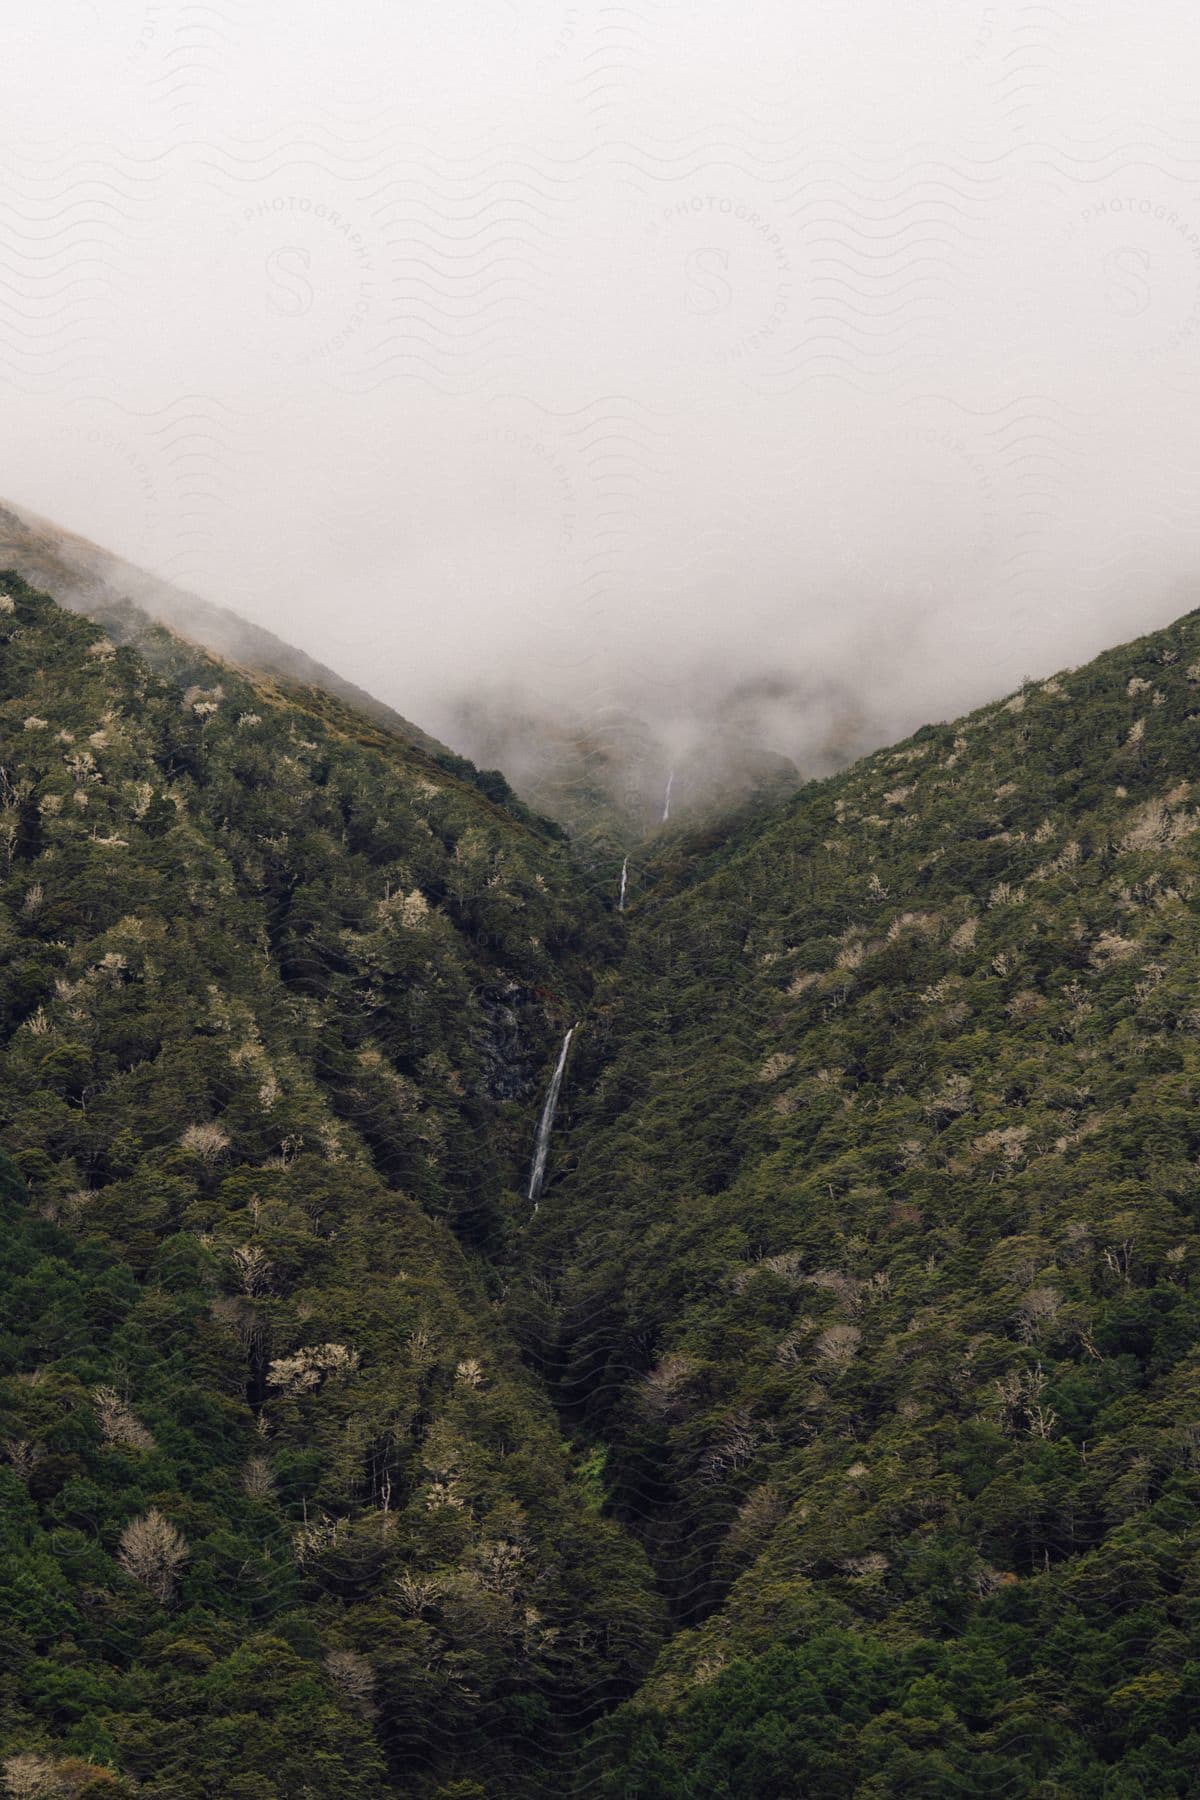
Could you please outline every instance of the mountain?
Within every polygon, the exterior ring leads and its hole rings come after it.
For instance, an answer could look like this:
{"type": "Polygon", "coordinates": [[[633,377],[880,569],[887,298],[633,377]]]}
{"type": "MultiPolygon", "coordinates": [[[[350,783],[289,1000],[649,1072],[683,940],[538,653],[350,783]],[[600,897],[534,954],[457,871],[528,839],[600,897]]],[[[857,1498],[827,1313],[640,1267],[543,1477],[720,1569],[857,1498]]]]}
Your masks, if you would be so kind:
{"type": "Polygon", "coordinates": [[[551,823],[546,817],[533,818],[497,769],[482,770],[382,702],[280,638],[231,611],[178,588],[28,510],[0,503],[0,568],[9,568],[28,582],[52,590],[57,602],[98,622],[112,642],[138,650],[152,666],[169,674],[177,668],[181,645],[201,648],[313,710],[326,711],[339,704],[357,715],[351,727],[361,734],[366,719],[386,734],[427,753],[440,769],[471,781],[492,798],[543,830],[551,823]]]}
{"type": "Polygon", "coordinates": [[[494,782],[318,685],[231,665],[143,620],[120,642],[13,573],[0,578],[0,967],[0,1263],[2,1757],[11,1794],[185,1800],[412,1795],[429,1800],[592,1794],[662,1800],[989,1794],[1125,1799],[1194,1793],[1200,1575],[1200,882],[1200,614],[725,821],[646,840],[638,899],[622,919],[570,844],[494,782]],[[525,1197],[538,1117],[554,1128],[539,1206],[525,1197]],[[561,1067],[557,1116],[542,1106],[561,1067]]]}
{"type": "Polygon", "coordinates": [[[446,752],[446,747],[381,702],[272,633],[225,609],[171,584],[29,510],[0,501],[0,568],[11,568],[31,584],[51,591],[59,604],[80,612],[100,623],[116,643],[129,643],[153,657],[155,639],[147,631],[147,621],[167,627],[174,635],[199,644],[219,658],[283,684],[323,690],[433,754],[446,752]]]}
{"type": "Polygon", "coordinates": [[[869,741],[870,721],[837,683],[789,677],[734,681],[721,671],[687,694],[632,693],[620,703],[609,694],[587,707],[508,686],[466,694],[446,712],[450,736],[477,762],[499,766],[530,806],[561,823],[589,868],[610,882],[627,853],[639,856],[666,823],[687,830],[726,826],[793,793],[802,780],[845,766],[869,741]],[[781,739],[794,747],[797,760],[771,745],[781,739]]]}
{"type": "Polygon", "coordinates": [[[647,1548],[669,1606],[670,1638],[642,1692],[605,1724],[612,1795],[1179,1794],[1194,1792],[1200,1576],[1200,781],[1200,613],[1165,630],[898,745],[798,794],[639,908],[622,965],[599,982],[558,1149],[558,1168],[531,1233],[526,1294],[509,1307],[573,1431],[604,1449],[609,1507],[647,1548]]]}
{"type": "MultiPolygon", "coordinates": [[[[0,501],[0,568],[10,568],[33,585],[52,592],[58,603],[92,618],[117,644],[133,646],[154,663],[174,653],[154,625],[295,696],[328,696],[433,757],[442,767],[479,782],[491,796],[514,805],[518,795],[499,772],[506,769],[523,801],[573,835],[592,872],[609,878],[624,856],[658,829],[673,754],[662,735],[624,709],[608,709],[601,718],[575,719],[507,693],[493,696],[475,692],[448,710],[455,740],[468,754],[463,756],[385,704],[284,640],[231,611],[177,587],[25,508],[0,501]]],[[[730,693],[702,735],[691,731],[675,802],[676,817],[693,822],[729,818],[747,807],[794,790],[800,776],[790,759],[764,749],[755,739],[757,717],[746,715],[746,695],[730,693]]],[[[843,762],[842,740],[831,736],[827,749],[843,762]]],[[[840,716],[850,716],[843,696],[840,716]]]]}
{"type": "Polygon", "coordinates": [[[151,638],[158,666],[11,576],[0,584],[4,1003],[2,1076],[4,1525],[3,1740],[20,1793],[337,1797],[434,1790],[479,1767],[508,1794],[547,1792],[582,1721],[634,1687],[657,1637],[659,1604],[637,1543],[598,1513],[593,1475],[571,1448],[503,1323],[498,1265],[530,1213],[522,1193],[542,1070],[567,1022],[583,1012],[609,927],[576,879],[564,847],[339,702],[310,708],[176,640],[151,638]]]}

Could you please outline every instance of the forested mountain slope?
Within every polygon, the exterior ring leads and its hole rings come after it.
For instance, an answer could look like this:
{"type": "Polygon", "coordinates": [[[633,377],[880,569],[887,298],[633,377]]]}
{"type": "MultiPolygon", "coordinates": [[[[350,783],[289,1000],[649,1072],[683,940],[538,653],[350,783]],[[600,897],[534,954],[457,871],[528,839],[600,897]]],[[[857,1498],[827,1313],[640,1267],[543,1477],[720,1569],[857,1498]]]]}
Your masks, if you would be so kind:
{"type": "Polygon", "coordinates": [[[130,643],[153,658],[162,641],[149,628],[157,623],[227,660],[268,678],[323,689],[428,751],[439,752],[445,747],[400,714],[273,633],[160,578],[30,510],[0,500],[0,567],[12,570],[68,607],[96,620],[118,643],[130,643]]]}
{"type": "Polygon", "coordinates": [[[932,727],[799,796],[712,859],[681,892],[638,909],[624,966],[601,987],[576,1060],[568,1135],[536,1223],[522,1331],[570,1422],[607,1448],[606,1483],[615,1509],[645,1542],[669,1596],[674,1634],[640,1698],[605,1726],[612,1794],[777,1796],[917,1793],[1154,1796],[1196,1792],[1200,1590],[1200,619],[1198,615],[952,725],[932,727]]]}
{"type": "Polygon", "coordinates": [[[632,1691],[656,1644],[659,1609],[640,1550],[598,1513],[593,1474],[579,1466],[497,1314],[498,1289],[480,1252],[498,1256],[529,1210],[520,1195],[545,1060],[586,997],[608,927],[580,889],[561,845],[322,694],[303,707],[158,634],[158,672],[13,576],[0,580],[3,1049],[0,1067],[3,1222],[0,1729],[12,1792],[221,1799],[560,1792],[568,1748],[595,1710],[632,1691]]]}
{"type": "Polygon", "coordinates": [[[0,578],[0,971],[0,1410],[0,1741],[11,1793],[163,1800],[330,1800],[392,1794],[451,1800],[586,1793],[654,1800],[989,1794],[1138,1799],[1195,1792],[1200,1612],[1200,615],[858,764],[735,828],[668,842],[624,920],[594,900],[565,843],[493,783],[323,691],[247,676],[142,623],[149,660],[10,576],[0,578]],[[576,1023],[540,1210],[524,1198],[533,1128],[566,1027],[576,1023]]]}

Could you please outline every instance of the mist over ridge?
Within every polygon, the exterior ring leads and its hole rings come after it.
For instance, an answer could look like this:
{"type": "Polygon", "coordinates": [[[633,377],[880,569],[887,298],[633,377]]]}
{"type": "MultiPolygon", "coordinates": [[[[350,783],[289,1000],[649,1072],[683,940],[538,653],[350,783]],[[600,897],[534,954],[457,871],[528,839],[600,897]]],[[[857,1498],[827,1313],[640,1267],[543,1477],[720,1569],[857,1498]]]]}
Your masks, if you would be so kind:
{"type": "Polygon", "coordinates": [[[1189,605],[1197,564],[1200,133],[1193,99],[1200,25],[1182,4],[1158,7],[1154,32],[1121,8],[926,7],[756,5],[735,28],[715,4],[612,9],[455,0],[431,23],[366,4],[337,32],[315,0],[288,8],[286,43],[262,0],[196,21],[187,7],[49,0],[38,32],[14,29],[0,80],[9,199],[0,228],[0,494],[278,635],[439,736],[507,696],[552,732],[628,712],[682,758],[728,710],[761,748],[811,771],[1167,620],[1189,605]]]}
{"type": "Polygon", "coordinates": [[[12,1800],[868,1800],[887,1794],[1134,1800],[1200,1793],[1200,16],[1185,0],[844,0],[445,0],[48,0],[5,21],[0,93],[0,1788],[12,1800]]]}

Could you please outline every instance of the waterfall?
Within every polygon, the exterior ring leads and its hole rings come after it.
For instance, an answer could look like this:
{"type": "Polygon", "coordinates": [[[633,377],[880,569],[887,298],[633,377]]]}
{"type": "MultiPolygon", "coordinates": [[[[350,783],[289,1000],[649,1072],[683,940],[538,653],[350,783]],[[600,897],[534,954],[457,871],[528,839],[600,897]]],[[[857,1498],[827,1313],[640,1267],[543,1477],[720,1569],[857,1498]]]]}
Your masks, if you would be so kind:
{"type": "Polygon", "coordinates": [[[618,911],[623,913],[625,909],[625,904],[627,883],[628,855],[623,862],[620,879],[620,890],[618,904],[618,911]]]}
{"type": "Polygon", "coordinates": [[[546,1172],[549,1144],[567,1057],[575,1026],[566,1033],[540,1116],[527,1196],[536,1211],[546,1172]]]}
{"type": "Polygon", "coordinates": [[[662,819],[661,823],[669,822],[670,812],[671,795],[676,772],[672,769],[669,773],[666,789],[662,819]]]}

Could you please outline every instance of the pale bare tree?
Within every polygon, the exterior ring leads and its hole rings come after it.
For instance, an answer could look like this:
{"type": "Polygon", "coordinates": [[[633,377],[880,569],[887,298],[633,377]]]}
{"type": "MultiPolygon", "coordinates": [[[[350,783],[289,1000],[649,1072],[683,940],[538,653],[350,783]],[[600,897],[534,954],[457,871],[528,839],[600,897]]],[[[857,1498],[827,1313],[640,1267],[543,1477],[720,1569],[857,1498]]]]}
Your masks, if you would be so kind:
{"type": "Polygon", "coordinates": [[[786,1502],[773,1485],[765,1483],[752,1489],[740,1506],[727,1534],[727,1543],[730,1549],[738,1553],[761,1550],[770,1536],[787,1512],[786,1502]]]}
{"type": "Polygon", "coordinates": [[[858,1328],[847,1324],[835,1324],[822,1331],[815,1344],[816,1355],[822,1360],[837,1365],[846,1365],[852,1361],[860,1345],[862,1335],[858,1328]]]}
{"type": "Polygon", "coordinates": [[[102,1434],[106,1443],[133,1450],[146,1451],[154,1449],[154,1438],[148,1429],[139,1422],[127,1404],[112,1387],[102,1386],[93,1390],[93,1402],[102,1434]]]}
{"type": "Polygon", "coordinates": [[[231,1262],[243,1293],[250,1298],[272,1292],[273,1267],[264,1250],[257,1245],[243,1245],[235,1248],[231,1253],[231,1262]]]}
{"type": "Polygon", "coordinates": [[[375,1671],[367,1658],[353,1650],[331,1650],[324,1659],[325,1669],[346,1700],[365,1718],[373,1717],[378,1710],[373,1698],[376,1682],[375,1671]]]}
{"type": "Polygon", "coordinates": [[[275,1489],[274,1478],[268,1460],[260,1455],[253,1455],[247,1461],[242,1478],[243,1488],[253,1499],[268,1499],[273,1497],[275,1489]]]}
{"type": "Polygon", "coordinates": [[[125,1573],[147,1588],[162,1605],[169,1602],[181,1571],[189,1556],[188,1546],[180,1532],[154,1507],[147,1513],[129,1523],[122,1534],[117,1559],[125,1573]]]}
{"type": "Polygon", "coordinates": [[[1042,1285],[1030,1289],[1023,1298],[1017,1310],[1017,1328],[1020,1341],[1027,1343],[1036,1342],[1043,1332],[1053,1328],[1059,1317],[1062,1305],[1062,1297],[1056,1289],[1047,1285],[1042,1285]]]}
{"type": "Polygon", "coordinates": [[[217,1123],[195,1123],[187,1127],[181,1138],[182,1147],[192,1153],[198,1155],[206,1165],[215,1165],[229,1147],[230,1140],[226,1132],[217,1123]]]}
{"type": "Polygon", "coordinates": [[[97,1765],[75,1757],[54,1759],[29,1752],[9,1757],[3,1765],[5,1791],[11,1800],[73,1800],[87,1792],[95,1792],[95,1782],[107,1778],[107,1772],[97,1765]]]}
{"type": "Polygon", "coordinates": [[[284,1398],[312,1391],[326,1379],[342,1379],[357,1370],[360,1359],[357,1351],[344,1345],[328,1343],[305,1347],[284,1358],[272,1360],[269,1366],[268,1385],[279,1390],[284,1398]]]}
{"type": "Polygon", "coordinates": [[[8,1757],[3,1765],[6,1792],[11,1800],[39,1800],[57,1793],[53,1763],[48,1759],[29,1752],[8,1757]]]}
{"type": "Polygon", "coordinates": [[[408,1572],[396,1579],[394,1584],[399,1605],[413,1617],[420,1617],[425,1610],[436,1605],[444,1595],[446,1584],[442,1577],[408,1572]]]}
{"type": "Polygon", "coordinates": [[[3,1447],[5,1456],[17,1477],[23,1484],[27,1485],[42,1454],[40,1447],[32,1444],[26,1439],[8,1438],[3,1447]]]}
{"type": "Polygon", "coordinates": [[[652,1415],[664,1420],[678,1415],[682,1408],[685,1390],[699,1367],[694,1358],[685,1353],[672,1352],[664,1355],[655,1367],[642,1378],[640,1397],[645,1410],[652,1415]]]}
{"type": "Polygon", "coordinates": [[[323,1513],[319,1519],[310,1521],[306,1517],[304,1522],[293,1535],[293,1555],[298,1566],[303,1567],[320,1560],[323,1555],[336,1548],[346,1521],[323,1513]]]}

